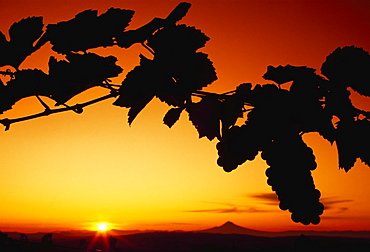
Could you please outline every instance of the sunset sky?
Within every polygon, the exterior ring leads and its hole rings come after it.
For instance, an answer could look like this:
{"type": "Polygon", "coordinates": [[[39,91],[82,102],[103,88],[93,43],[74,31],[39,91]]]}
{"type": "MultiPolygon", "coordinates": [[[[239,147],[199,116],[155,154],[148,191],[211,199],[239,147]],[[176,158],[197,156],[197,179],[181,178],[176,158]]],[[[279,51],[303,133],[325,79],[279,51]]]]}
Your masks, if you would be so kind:
{"type": "MultiPolygon", "coordinates": [[[[127,120],[127,109],[112,105],[114,98],[86,108],[82,114],[67,112],[12,125],[9,131],[0,130],[1,143],[0,148],[0,230],[28,232],[79,229],[92,229],[97,222],[110,223],[110,227],[121,229],[196,230],[220,225],[227,221],[249,228],[268,231],[291,230],[370,230],[370,168],[358,161],[353,169],[346,173],[338,168],[336,148],[315,134],[306,134],[304,139],[314,150],[318,167],[313,173],[316,186],[321,192],[326,209],[319,225],[304,226],[291,221],[289,212],[280,210],[266,181],[265,172],[267,166],[261,158],[246,163],[231,173],[225,173],[217,164],[216,140],[199,139],[198,134],[184,112],[180,121],[170,129],[161,122],[169,106],[154,99],[129,127],[127,120]]],[[[205,90],[215,92],[224,92],[232,90],[241,83],[268,83],[262,77],[269,65],[275,66],[288,64],[319,69],[326,56],[339,46],[356,45],[370,52],[370,1],[366,0],[193,0],[189,13],[179,22],[199,28],[211,39],[201,51],[208,54],[216,69],[219,79],[205,90]]],[[[72,19],[77,13],[87,9],[95,9],[102,13],[111,7],[135,10],[135,14],[128,29],[135,29],[145,24],[155,17],[165,18],[180,1],[100,0],[0,0],[0,30],[8,36],[8,30],[12,23],[29,16],[44,16],[44,25],[72,19]]],[[[91,50],[102,56],[113,55],[119,58],[118,63],[125,71],[112,81],[120,84],[125,75],[139,62],[139,53],[148,54],[145,48],[136,45],[128,49],[115,47],[91,50]]],[[[39,68],[46,72],[49,57],[56,54],[48,43],[22,63],[20,69],[39,68]]],[[[19,101],[11,111],[5,112],[0,118],[12,118],[43,111],[42,107],[34,97],[19,101]]],[[[70,105],[107,94],[105,89],[93,88],[69,101],[70,105]]],[[[353,94],[354,105],[370,111],[370,99],[353,94]]]]}

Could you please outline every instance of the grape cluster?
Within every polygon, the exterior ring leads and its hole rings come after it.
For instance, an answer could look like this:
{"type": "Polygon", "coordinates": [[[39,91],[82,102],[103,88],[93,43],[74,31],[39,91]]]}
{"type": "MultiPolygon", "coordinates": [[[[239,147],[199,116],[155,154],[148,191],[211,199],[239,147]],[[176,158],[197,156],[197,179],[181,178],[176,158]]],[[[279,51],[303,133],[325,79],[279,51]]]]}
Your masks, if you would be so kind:
{"type": "Polygon", "coordinates": [[[291,217],[294,222],[299,222],[305,225],[311,224],[317,224],[321,221],[319,216],[323,213],[324,208],[323,204],[319,202],[320,195],[320,191],[315,188],[314,182],[310,172],[316,168],[315,158],[311,149],[306,145],[298,134],[289,133],[282,134],[267,146],[262,153],[262,157],[270,167],[266,170],[267,182],[276,193],[280,202],[279,207],[283,210],[288,210],[292,213],[291,217]]]}
{"type": "Polygon", "coordinates": [[[243,125],[241,126],[234,126],[229,129],[224,133],[220,142],[216,145],[218,152],[219,157],[217,161],[217,164],[222,167],[226,172],[230,172],[248,160],[253,160],[258,153],[258,142],[256,138],[256,133],[251,126],[247,125],[243,125]]]}

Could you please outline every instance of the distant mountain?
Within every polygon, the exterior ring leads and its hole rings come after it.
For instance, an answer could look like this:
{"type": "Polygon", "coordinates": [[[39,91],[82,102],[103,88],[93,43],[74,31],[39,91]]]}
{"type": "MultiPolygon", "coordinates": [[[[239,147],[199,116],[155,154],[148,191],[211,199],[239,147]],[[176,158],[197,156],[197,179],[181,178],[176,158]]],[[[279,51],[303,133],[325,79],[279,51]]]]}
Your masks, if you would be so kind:
{"type": "Polygon", "coordinates": [[[362,238],[370,239],[370,231],[309,231],[301,230],[295,231],[273,232],[269,232],[250,229],[234,224],[233,222],[228,221],[220,226],[218,226],[208,229],[196,231],[196,232],[207,233],[231,234],[240,234],[256,236],[269,237],[297,236],[303,234],[309,236],[320,236],[339,237],[362,238]]]}
{"type": "Polygon", "coordinates": [[[243,234],[257,236],[262,236],[269,237],[274,236],[273,233],[269,232],[255,230],[242,227],[235,224],[233,222],[227,221],[227,222],[220,226],[218,226],[208,229],[196,231],[197,232],[206,233],[210,233],[229,234],[243,234]]]}

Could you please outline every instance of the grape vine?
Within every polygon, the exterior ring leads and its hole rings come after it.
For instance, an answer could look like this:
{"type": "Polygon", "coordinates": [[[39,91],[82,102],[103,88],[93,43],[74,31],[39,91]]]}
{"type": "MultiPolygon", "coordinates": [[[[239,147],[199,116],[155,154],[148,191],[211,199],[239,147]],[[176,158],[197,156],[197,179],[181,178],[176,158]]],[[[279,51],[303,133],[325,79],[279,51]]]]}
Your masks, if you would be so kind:
{"type": "Polygon", "coordinates": [[[321,68],[321,75],[313,68],[289,65],[274,67],[269,65],[263,77],[270,83],[254,85],[247,83],[240,84],[235,90],[221,94],[207,92],[201,89],[211,84],[217,79],[216,71],[208,55],[199,51],[211,39],[197,28],[178,23],[187,13],[191,5],[182,1],[166,18],[156,18],[136,30],[126,30],[134,14],[132,10],[113,8],[98,16],[97,11],[87,10],[77,14],[73,19],[44,27],[42,17],[29,17],[13,24],[9,30],[9,42],[0,31],[0,67],[11,67],[0,73],[10,79],[4,84],[0,79],[0,113],[11,109],[14,104],[26,97],[35,97],[44,108],[42,112],[18,118],[0,118],[7,131],[13,123],[67,111],[82,113],[84,107],[115,97],[113,105],[128,108],[128,123],[131,124],[148,103],[155,97],[170,107],[163,120],[164,124],[171,128],[183,113],[188,113],[190,120],[198,132],[200,138],[217,139],[218,158],[217,163],[228,173],[249,160],[254,160],[259,152],[269,167],[266,171],[267,182],[278,195],[280,209],[291,211],[293,221],[305,224],[318,224],[324,208],[319,200],[320,192],[315,186],[311,173],[317,166],[313,152],[302,139],[302,134],[315,131],[332,144],[336,143],[339,159],[339,167],[349,172],[358,158],[369,166],[370,113],[359,109],[351,103],[349,87],[364,96],[370,96],[367,74],[370,69],[370,54],[363,49],[353,46],[339,47],[327,57],[321,68]],[[128,73],[120,85],[112,84],[110,79],[119,75],[123,70],[118,64],[115,56],[103,57],[88,51],[93,48],[115,46],[126,50],[138,42],[152,54],[152,59],[139,54],[140,64],[128,73]],[[49,41],[54,51],[65,56],[62,61],[50,56],[48,74],[39,69],[20,69],[22,62],[49,41]],[[110,94],[78,104],[68,104],[72,97],[93,87],[99,87],[109,90],[110,94]],[[41,97],[47,97],[55,101],[54,107],[49,107],[41,97]]]}

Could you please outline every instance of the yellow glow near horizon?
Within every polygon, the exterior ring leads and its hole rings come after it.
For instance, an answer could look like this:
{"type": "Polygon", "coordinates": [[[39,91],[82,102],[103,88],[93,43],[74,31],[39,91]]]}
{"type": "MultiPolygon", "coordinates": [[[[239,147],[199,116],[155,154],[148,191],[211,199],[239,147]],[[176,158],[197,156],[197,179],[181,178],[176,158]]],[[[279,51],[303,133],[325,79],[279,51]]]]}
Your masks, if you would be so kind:
{"type": "Polygon", "coordinates": [[[109,224],[107,223],[97,223],[96,225],[96,229],[99,231],[103,232],[104,231],[108,231],[109,229],[109,224]]]}

